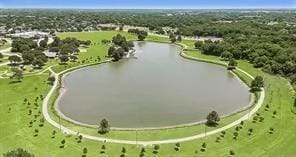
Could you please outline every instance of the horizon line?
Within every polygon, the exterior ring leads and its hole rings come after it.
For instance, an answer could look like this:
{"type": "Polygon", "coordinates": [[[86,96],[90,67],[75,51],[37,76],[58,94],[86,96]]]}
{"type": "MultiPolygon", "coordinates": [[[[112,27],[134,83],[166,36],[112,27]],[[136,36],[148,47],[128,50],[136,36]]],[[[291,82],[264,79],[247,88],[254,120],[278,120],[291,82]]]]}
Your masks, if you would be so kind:
{"type": "Polygon", "coordinates": [[[277,9],[282,10],[287,10],[291,9],[292,10],[296,9],[296,6],[249,6],[220,6],[222,7],[217,6],[213,6],[195,7],[185,7],[187,6],[179,7],[161,7],[153,6],[145,7],[137,6],[117,7],[106,6],[100,7],[89,7],[85,6],[86,7],[67,6],[58,7],[60,6],[1,6],[0,4],[0,9],[76,9],[95,10],[95,9],[102,10],[209,10],[226,9],[224,10],[231,9],[236,9],[240,10],[245,9],[263,9],[267,10],[269,9],[273,10],[277,9]]]}

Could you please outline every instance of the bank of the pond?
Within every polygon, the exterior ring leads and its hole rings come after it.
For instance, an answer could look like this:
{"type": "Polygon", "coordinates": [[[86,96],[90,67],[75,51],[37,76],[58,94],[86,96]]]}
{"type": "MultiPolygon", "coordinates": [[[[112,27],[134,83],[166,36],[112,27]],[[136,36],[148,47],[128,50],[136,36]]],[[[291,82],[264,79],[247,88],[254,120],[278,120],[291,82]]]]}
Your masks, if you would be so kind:
{"type": "MultiPolygon", "coordinates": [[[[88,129],[82,126],[83,129],[77,129],[78,128],[80,127],[75,124],[68,124],[69,122],[70,121],[62,120],[64,125],[71,127],[76,129],[76,130],[75,132],[74,130],[75,134],[83,132],[83,130],[88,129]]],[[[238,114],[240,118],[241,116],[241,115],[245,114],[250,111],[246,111],[241,111],[233,115],[222,119],[222,123],[223,122],[223,119],[231,119],[232,116],[237,118],[238,114]]],[[[199,127],[200,132],[201,134],[204,127],[203,126],[195,125],[195,126],[179,128],[174,128],[177,129],[182,129],[182,131],[187,130],[193,127],[199,127]]],[[[111,131],[116,133],[112,134],[121,133],[126,134],[127,132],[131,132],[131,134],[135,134],[134,133],[133,131],[111,131]]],[[[51,116],[55,116],[54,119],[57,120],[60,118],[55,114],[51,114],[51,116]]],[[[227,124],[224,125],[222,124],[222,129],[226,127],[224,126],[230,126],[228,125],[229,123],[234,124],[230,122],[227,122],[227,124]]],[[[96,133],[95,129],[88,128],[93,131],[86,131],[89,132],[96,133]]],[[[138,131],[141,133],[146,132],[147,134],[152,131],[138,131]]],[[[78,68],[82,68],[80,67],[75,67],[77,68],[70,69],[70,71],[75,70],[78,68]]],[[[51,111],[54,111],[53,105],[51,105],[51,111]]],[[[109,138],[115,137],[117,136],[106,136],[109,138]]],[[[167,129],[167,131],[173,130],[175,129],[167,129]]],[[[69,72],[69,70],[68,70],[62,73],[66,74],[65,73],[65,72],[69,72]]],[[[153,131],[151,132],[156,132],[160,130],[155,130],[157,131],[153,131]]],[[[250,117],[250,114],[248,114],[248,117],[250,117]]],[[[221,131],[221,129],[217,129],[220,131],[221,131]]],[[[108,140],[104,138],[102,138],[105,140],[108,140]]],[[[208,130],[211,131],[211,128],[208,130]]],[[[175,136],[171,137],[174,138],[175,138],[175,136]]],[[[217,128],[213,128],[213,130],[215,129],[217,128]]],[[[188,136],[183,134],[184,136],[188,136]]],[[[214,60],[213,63],[215,63],[214,60]]],[[[60,77],[59,81],[61,79],[60,77]]],[[[56,97],[58,95],[57,93],[56,97]]],[[[99,139],[101,138],[99,137],[98,137],[99,139]]],[[[52,104],[54,104],[53,102],[52,104]]],[[[96,140],[96,137],[95,138],[96,140]]]]}
{"type": "MultiPolygon", "coordinates": [[[[68,113],[63,106],[64,104],[70,107],[71,112],[73,108],[74,103],[78,104],[78,109],[74,110],[78,112],[74,115],[80,114],[78,115],[83,114],[83,108],[81,109],[82,106],[87,107],[88,103],[92,103],[89,99],[79,102],[81,103],[75,103],[79,101],[81,101],[79,100],[85,96],[81,95],[84,94],[88,95],[94,92],[88,93],[89,92],[83,90],[84,86],[85,85],[89,84],[92,86],[99,87],[101,92],[105,92],[101,94],[105,95],[94,102],[95,104],[100,103],[104,103],[100,101],[111,96],[104,94],[104,93],[108,91],[110,87],[106,86],[108,88],[107,89],[103,86],[96,83],[97,82],[105,78],[105,77],[101,78],[97,78],[97,74],[99,76],[109,76],[109,75],[114,77],[113,74],[99,73],[100,71],[105,69],[99,68],[101,69],[97,68],[102,66],[101,65],[99,66],[94,66],[85,68],[81,68],[78,70],[73,71],[66,73],[68,74],[63,75],[62,82],[62,87],[63,87],[58,98],[58,99],[55,104],[55,109],[60,113],[61,117],[76,124],[83,125],[89,127],[97,128],[98,127],[97,123],[99,122],[95,121],[95,125],[90,124],[79,120],[75,120],[76,116],[66,116],[70,114],[67,114],[68,113]],[[69,89],[73,91],[72,86],[79,86],[78,91],[82,90],[85,92],[80,92],[80,94],[79,94],[75,92],[75,93],[74,97],[71,97],[71,102],[66,103],[60,100],[64,99],[64,95],[62,96],[69,89]],[[76,82],[73,84],[65,84],[65,78],[69,81],[69,77],[74,79],[75,80],[82,80],[78,82],[76,82]],[[96,82],[92,82],[90,78],[88,77],[95,78],[96,82]],[[89,69],[93,69],[90,75],[90,72],[85,72],[90,70],[89,69]],[[77,96],[80,98],[76,101],[77,96]],[[89,102],[85,105],[84,102],[89,102]],[[79,84],[83,84],[83,88],[81,85],[79,84]],[[82,78],[81,76],[86,76],[82,78]]],[[[225,98],[226,97],[226,100],[234,100],[239,99],[244,101],[230,101],[224,106],[226,107],[230,107],[227,111],[227,113],[219,112],[221,117],[225,117],[231,115],[247,108],[253,104],[252,102],[253,100],[251,94],[248,91],[249,87],[248,87],[242,82],[236,81],[241,79],[233,77],[232,78],[232,76],[236,76],[234,73],[230,72],[225,69],[219,67],[218,70],[221,71],[218,76],[216,75],[212,77],[219,77],[220,75],[224,76],[221,78],[224,78],[225,72],[230,73],[226,75],[230,75],[231,75],[232,79],[227,77],[227,79],[226,83],[231,85],[227,85],[225,86],[231,88],[232,86],[232,81],[236,87],[241,89],[236,91],[224,89],[226,90],[231,93],[241,92],[242,89],[247,95],[246,102],[245,99],[243,99],[245,95],[242,95],[242,97],[234,97],[234,99],[232,93],[229,98],[228,93],[224,98],[224,95],[220,93],[219,92],[215,94],[211,97],[211,99],[215,98],[215,95],[219,95],[221,94],[221,96],[219,96],[219,100],[224,100],[225,98]],[[227,104],[234,104],[235,104],[231,110],[231,106],[227,104]],[[240,104],[240,102],[244,105],[238,105],[236,104],[240,104]],[[239,86],[235,85],[239,83],[239,86]],[[231,80],[235,80],[234,82],[231,80]],[[237,103],[232,103],[235,102],[237,103]]],[[[200,82],[204,81],[205,80],[200,80],[198,79],[201,74],[200,72],[204,71],[200,68],[200,64],[202,68],[209,67],[209,68],[210,69],[206,68],[206,73],[211,72],[211,68],[215,69],[218,67],[216,66],[208,66],[211,64],[198,63],[193,61],[189,61],[182,59],[180,60],[180,55],[175,55],[176,58],[170,58],[170,60],[176,60],[174,59],[179,60],[178,62],[182,61],[180,66],[182,66],[182,70],[182,71],[186,69],[184,65],[183,67],[182,65],[186,64],[185,65],[189,64],[190,67],[189,72],[192,69],[190,68],[196,66],[194,65],[199,65],[195,68],[200,69],[195,78],[191,71],[190,76],[194,78],[187,81],[178,81],[176,82],[181,82],[179,86],[186,87],[186,92],[189,93],[185,95],[196,93],[190,90],[195,81],[200,82]],[[190,88],[187,88],[186,82],[188,85],[189,83],[190,88]]],[[[114,123],[114,120],[110,123],[113,124],[112,130],[147,130],[166,129],[180,127],[190,126],[199,124],[205,122],[204,120],[205,114],[210,111],[206,111],[201,113],[203,113],[203,116],[199,117],[203,120],[196,118],[196,114],[200,113],[198,112],[193,112],[193,116],[191,117],[195,118],[189,123],[185,121],[177,125],[162,126],[158,126],[157,122],[153,121],[153,126],[148,127],[144,127],[138,126],[135,128],[124,127],[124,128],[120,127],[116,127],[118,126],[114,123]]],[[[127,84],[128,87],[132,88],[132,87],[134,83],[138,84],[143,82],[142,81],[149,76],[141,78],[130,78],[130,74],[127,74],[129,79],[128,78],[127,84]],[[135,80],[142,80],[139,82],[134,82],[130,84],[130,79],[135,80]]],[[[149,60],[149,54],[148,56],[142,56],[142,59],[138,60],[133,60],[123,61],[125,66],[129,65],[130,64],[135,65],[129,62],[133,62],[131,61],[138,62],[143,61],[143,57],[145,58],[148,57],[149,62],[147,63],[150,63],[151,57],[149,60]]],[[[102,112],[109,112],[105,109],[101,109],[105,107],[104,105],[99,105],[103,107],[94,107],[90,110],[102,110],[102,112]]],[[[175,106],[170,103],[168,103],[163,102],[160,104],[171,104],[169,105],[164,105],[166,106],[172,108],[173,111],[175,106]]],[[[220,81],[212,81],[215,85],[211,88],[215,88],[216,86],[223,87],[219,83],[215,83],[220,81]]],[[[132,67],[128,67],[129,70],[131,68],[132,74],[136,74],[135,73],[139,75],[136,70],[132,67]]],[[[202,106],[198,105],[194,105],[198,110],[199,111],[201,106],[202,107],[203,107],[202,103],[198,103],[199,101],[195,102],[202,105],[202,106]]],[[[178,49],[172,44],[169,45],[175,48],[176,48],[176,53],[177,54],[182,51],[178,49]]],[[[180,99],[182,100],[182,95],[178,93],[176,96],[178,100],[177,101],[180,99]]],[[[145,98],[143,101],[139,96],[140,100],[139,102],[134,105],[143,103],[142,102],[142,101],[146,102],[145,98]]],[[[138,43],[142,45],[145,44],[149,44],[152,42],[140,42],[138,43]]],[[[217,104],[217,102],[212,103],[214,102],[206,100],[206,102],[210,104],[217,104]]],[[[167,58],[166,54],[164,54],[164,58],[160,59],[162,64],[163,60],[167,58]]],[[[188,103],[185,101],[180,102],[183,103],[182,108],[188,103]]],[[[116,64],[111,66],[112,67],[118,64],[122,67],[121,63],[113,63],[111,64],[116,64]]],[[[183,75],[185,76],[189,74],[187,72],[177,75],[183,75]]],[[[209,110],[215,109],[216,110],[215,106],[211,107],[209,107],[209,110]]],[[[220,106],[225,104],[223,102],[219,101],[220,106]]],[[[160,46],[160,47],[167,44],[160,44],[155,46],[160,46]]],[[[136,68],[145,69],[145,67],[140,68],[137,64],[136,68]]],[[[192,101],[195,100],[196,95],[194,94],[192,101]]],[[[117,100],[120,101],[120,106],[122,106],[123,105],[121,101],[122,100],[117,100]]],[[[103,67],[111,67],[108,65],[103,65],[103,67]]],[[[172,69],[176,69],[173,72],[175,76],[175,74],[177,69],[174,68],[172,69]]],[[[160,52],[155,52],[157,53],[151,55],[158,55],[159,53],[160,52]]],[[[125,72],[127,71],[118,71],[118,73],[125,72]]],[[[101,118],[92,118],[93,120],[95,119],[97,120],[101,118]]],[[[129,123],[135,124],[129,120],[128,123],[131,124],[129,123]]],[[[155,61],[155,60],[159,60],[157,56],[156,59],[152,59],[155,61]]],[[[165,112],[162,112],[161,115],[165,115],[165,112]]],[[[117,89],[116,88],[111,91],[117,91],[117,89]]],[[[101,115],[101,113],[98,113],[94,115],[101,115]]],[[[165,61],[164,60],[165,67],[167,62],[165,61]]],[[[176,64],[175,61],[173,61],[174,66],[176,64]]],[[[165,73],[169,76],[170,76],[170,73],[165,73]]],[[[198,89],[193,87],[194,91],[198,89]]],[[[209,90],[213,91],[211,90],[217,91],[214,89],[209,89],[209,90]]],[[[87,87],[86,89],[93,88],[91,87],[87,87]]],[[[129,95],[129,94],[125,96],[123,97],[128,97],[129,95]]],[[[91,113],[87,112],[87,116],[91,113]]],[[[196,85],[201,88],[203,88],[199,85],[196,85]]],[[[138,89],[138,86],[135,90],[131,90],[134,91],[138,89]]],[[[174,77],[167,77],[173,79],[174,77]]],[[[168,120],[174,120],[170,118],[169,118],[168,120]]],[[[158,74],[156,71],[156,74],[151,74],[154,75],[158,74]]],[[[160,77],[157,77],[157,82],[159,78],[160,77]]],[[[190,99],[188,96],[185,98],[190,99]]],[[[150,97],[147,101],[151,100],[150,97]]],[[[143,66],[143,63],[139,64],[143,66]]],[[[173,67],[169,66],[169,69],[173,67]]],[[[168,79],[164,79],[165,82],[168,79]]],[[[91,96],[87,96],[88,99],[91,96]]],[[[180,109],[176,109],[177,112],[180,109]]],[[[185,115],[188,115],[187,111],[185,115]]],[[[119,120],[115,120],[116,123],[119,120]]],[[[217,72],[214,70],[213,73],[217,72]]],[[[102,81],[104,82],[105,85],[106,81],[102,81]]],[[[121,92],[120,92],[118,93],[125,94],[121,92]]],[[[191,109],[185,109],[188,110],[193,110],[191,109]]],[[[156,44],[153,43],[152,46],[156,44]]],[[[214,79],[216,80],[220,80],[220,79],[214,79]]],[[[221,79],[223,82],[225,80],[221,79]]],[[[97,88],[94,89],[97,91],[97,88]]],[[[182,89],[180,88],[178,87],[178,89],[182,89]]],[[[110,120],[108,117],[106,118],[110,120]]],[[[169,49],[172,51],[174,50],[169,49]]],[[[148,52],[144,53],[147,54],[148,52]]],[[[203,83],[206,84],[207,82],[203,83]]],[[[208,88],[207,86],[204,87],[208,88]]],[[[226,87],[221,88],[223,89],[226,87]]],[[[155,114],[154,112],[151,113],[155,114]]],[[[117,85],[114,86],[117,87],[117,85]]],[[[108,80],[110,79],[109,77],[108,80]]],[[[172,81],[175,82],[177,81],[172,81]]],[[[180,114],[182,113],[181,111],[180,114]]],[[[121,121],[120,124],[122,123],[121,121]]]]}

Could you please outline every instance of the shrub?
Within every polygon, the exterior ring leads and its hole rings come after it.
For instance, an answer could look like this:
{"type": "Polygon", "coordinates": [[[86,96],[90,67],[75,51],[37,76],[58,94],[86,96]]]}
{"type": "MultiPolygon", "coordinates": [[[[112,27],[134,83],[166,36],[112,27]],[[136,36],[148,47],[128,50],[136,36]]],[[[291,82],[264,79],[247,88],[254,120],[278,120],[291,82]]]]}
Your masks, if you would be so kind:
{"type": "Polygon", "coordinates": [[[160,146],[158,145],[154,145],[154,149],[157,150],[159,150],[160,146]]]}
{"type": "Polygon", "coordinates": [[[205,146],[207,146],[205,142],[203,142],[202,147],[205,148],[207,147],[205,146]]]}
{"type": "Polygon", "coordinates": [[[86,147],[83,148],[83,153],[86,154],[87,154],[88,151],[86,147]]]}
{"type": "Polygon", "coordinates": [[[126,153],[126,148],[124,146],[121,151],[122,153],[126,153]]]}
{"type": "Polygon", "coordinates": [[[235,155],[235,152],[232,150],[229,151],[230,155],[235,155]]]}

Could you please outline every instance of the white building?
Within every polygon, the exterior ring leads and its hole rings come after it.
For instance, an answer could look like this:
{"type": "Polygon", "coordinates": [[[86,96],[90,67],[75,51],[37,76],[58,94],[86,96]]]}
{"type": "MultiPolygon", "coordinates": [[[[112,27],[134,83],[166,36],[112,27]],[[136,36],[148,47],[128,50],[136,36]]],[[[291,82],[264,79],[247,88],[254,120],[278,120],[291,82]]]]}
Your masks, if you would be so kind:
{"type": "Polygon", "coordinates": [[[54,58],[57,57],[58,53],[56,52],[45,51],[42,53],[44,53],[46,57],[50,58],[54,58]]]}
{"type": "Polygon", "coordinates": [[[13,37],[30,38],[43,38],[50,35],[49,34],[49,33],[42,32],[36,31],[32,31],[30,32],[23,32],[11,34],[6,35],[8,36],[13,37]]]}
{"type": "Polygon", "coordinates": [[[5,26],[1,26],[0,29],[0,35],[5,35],[7,32],[7,30],[5,26]]]}

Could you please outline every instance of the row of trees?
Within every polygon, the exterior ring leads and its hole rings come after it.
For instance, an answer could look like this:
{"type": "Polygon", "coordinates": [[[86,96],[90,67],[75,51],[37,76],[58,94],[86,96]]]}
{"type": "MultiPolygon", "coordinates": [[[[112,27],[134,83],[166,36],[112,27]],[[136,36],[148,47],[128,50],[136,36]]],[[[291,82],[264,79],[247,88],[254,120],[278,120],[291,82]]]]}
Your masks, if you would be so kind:
{"type": "Polygon", "coordinates": [[[177,11],[153,11],[155,12],[147,11],[136,12],[124,11],[103,11],[105,12],[97,11],[73,11],[75,10],[62,11],[44,10],[40,11],[36,10],[32,11],[13,10],[4,10],[2,14],[9,15],[14,15],[15,20],[10,20],[13,16],[4,16],[0,18],[0,23],[4,23],[11,31],[20,30],[18,29],[32,30],[36,29],[50,32],[51,30],[62,31],[83,31],[103,29],[104,30],[112,30],[116,28],[112,27],[106,27],[98,25],[110,23],[121,25],[127,25],[147,27],[151,30],[161,33],[166,31],[161,27],[166,27],[179,28],[179,33],[183,35],[216,36],[223,36],[232,33],[239,33],[250,34],[257,31],[259,27],[261,29],[278,31],[281,27],[285,26],[285,22],[293,22],[295,19],[292,12],[271,12],[273,13],[253,12],[243,13],[239,11],[227,12],[220,12],[190,11],[190,13],[185,12],[181,13],[177,11]],[[280,24],[276,26],[269,25],[265,25],[269,22],[275,20],[280,24]],[[258,26],[258,24],[264,24],[264,26],[258,26]]]}
{"type": "Polygon", "coordinates": [[[145,31],[144,31],[137,29],[130,29],[129,28],[128,33],[136,34],[138,38],[138,40],[143,41],[145,40],[148,35],[149,34],[145,31]]]}

